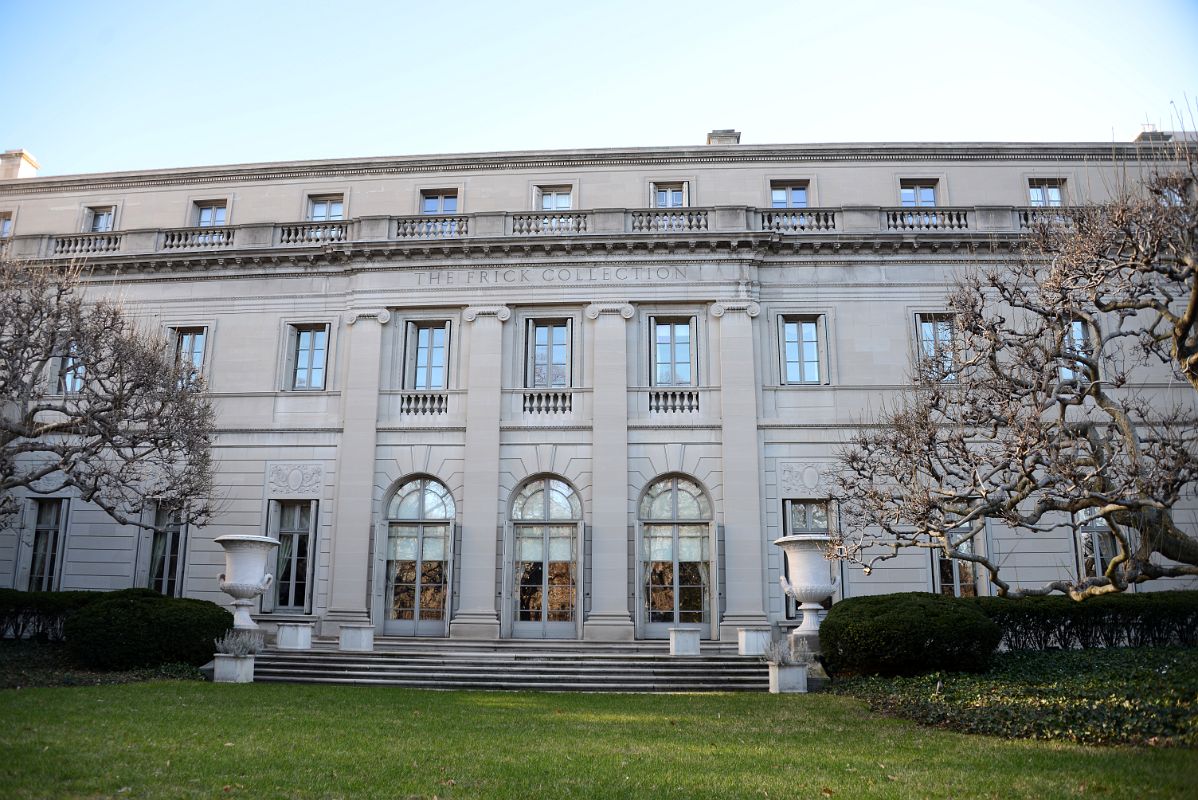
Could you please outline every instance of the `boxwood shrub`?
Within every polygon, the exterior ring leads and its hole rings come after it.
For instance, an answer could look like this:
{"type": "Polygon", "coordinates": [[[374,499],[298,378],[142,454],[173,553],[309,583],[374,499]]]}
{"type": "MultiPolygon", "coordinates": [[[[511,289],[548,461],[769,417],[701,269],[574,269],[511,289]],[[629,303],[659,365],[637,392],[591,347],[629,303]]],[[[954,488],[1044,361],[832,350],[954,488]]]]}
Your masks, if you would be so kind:
{"type": "Polygon", "coordinates": [[[66,621],[64,633],[69,652],[81,666],[102,669],[127,669],[156,666],[169,663],[184,663],[198,666],[211,659],[214,651],[213,641],[223,635],[232,625],[232,613],[208,601],[165,597],[149,590],[126,590],[105,595],[70,616],[66,621]]]}
{"type": "Polygon", "coordinates": [[[900,593],[850,598],[834,604],[820,628],[820,643],[824,668],[832,675],[913,675],[933,671],[981,672],[987,668],[1002,635],[1000,627],[973,605],[940,595],[927,593],[900,593]]]}
{"type": "Polygon", "coordinates": [[[7,589],[0,589],[0,638],[35,639],[42,641],[58,641],[62,639],[64,622],[71,613],[107,595],[99,592],[80,591],[46,592],[30,592],[7,589]]]}

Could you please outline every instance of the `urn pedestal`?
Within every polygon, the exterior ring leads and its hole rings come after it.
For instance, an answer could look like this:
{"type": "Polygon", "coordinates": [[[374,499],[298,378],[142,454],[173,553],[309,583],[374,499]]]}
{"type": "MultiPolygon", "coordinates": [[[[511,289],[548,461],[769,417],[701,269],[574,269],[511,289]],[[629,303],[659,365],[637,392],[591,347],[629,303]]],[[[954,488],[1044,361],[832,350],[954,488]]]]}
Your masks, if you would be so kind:
{"type": "Polygon", "coordinates": [[[273,575],[266,572],[267,558],[279,542],[269,537],[250,535],[226,535],[214,539],[225,550],[226,568],[218,577],[220,590],[233,597],[234,628],[254,630],[259,628],[250,615],[255,598],[267,591],[273,583],[273,575]]]}

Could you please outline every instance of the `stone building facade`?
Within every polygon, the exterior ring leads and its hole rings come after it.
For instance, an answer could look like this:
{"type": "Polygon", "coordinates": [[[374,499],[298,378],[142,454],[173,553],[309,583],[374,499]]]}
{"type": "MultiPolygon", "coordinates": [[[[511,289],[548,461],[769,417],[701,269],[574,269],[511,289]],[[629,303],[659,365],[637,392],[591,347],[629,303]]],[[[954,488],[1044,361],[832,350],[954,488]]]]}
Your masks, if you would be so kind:
{"type": "MultiPolygon", "coordinates": [[[[1151,158],[1135,144],[969,144],[741,145],[735,132],[715,131],[706,146],[508,153],[278,163],[39,178],[28,154],[10,150],[0,164],[0,232],[10,257],[87,261],[90,293],[119,297],[130,314],[167,334],[179,353],[201,367],[217,409],[218,518],[208,527],[156,535],[118,524],[78,499],[30,497],[16,526],[0,532],[0,586],[108,590],[140,585],[225,603],[216,586],[224,556],[212,539],[231,532],[279,538],[275,588],[263,601],[259,620],[315,620],[330,634],[342,623],[371,620],[379,635],[594,639],[657,638],[678,624],[700,626],[706,638],[734,639],[738,628],[793,618],[780,589],[777,536],[843,524],[829,483],[838,447],[909,379],[915,362],[935,341],[947,287],[965,268],[1008,261],[1037,217],[1064,203],[1104,200],[1110,187],[1151,158]]],[[[1102,566],[1101,532],[1024,537],[994,524],[984,544],[1017,582],[1038,583],[1102,566]]],[[[844,596],[905,590],[987,593],[985,583],[926,552],[911,552],[868,574],[830,561],[844,596]]],[[[1155,387],[1166,396],[1176,388],[1164,374],[1155,387]]]]}

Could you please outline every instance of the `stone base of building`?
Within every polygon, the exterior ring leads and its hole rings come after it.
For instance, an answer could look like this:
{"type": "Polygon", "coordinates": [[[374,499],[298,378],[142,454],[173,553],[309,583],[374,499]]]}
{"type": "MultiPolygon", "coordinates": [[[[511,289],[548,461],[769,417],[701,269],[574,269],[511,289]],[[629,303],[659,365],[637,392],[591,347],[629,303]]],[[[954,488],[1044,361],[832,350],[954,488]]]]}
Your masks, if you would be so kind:
{"type": "Polygon", "coordinates": [[[500,624],[498,618],[493,614],[478,614],[460,613],[451,620],[449,628],[449,639],[485,639],[496,640],[500,638],[500,624]]]}
{"type": "Polygon", "coordinates": [[[584,622],[583,631],[583,639],[587,641],[609,641],[613,642],[624,641],[631,641],[635,639],[635,628],[629,615],[625,614],[593,614],[584,622]]]}
{"type": "Polygon", "coordinates": [[[719,640],[723,642],[738,642],[739,637],[738,628],[769,628],[769,619],[763,614],[742,614],[740,615],[726,615],[721,619],[719,629],[719,640]]]}

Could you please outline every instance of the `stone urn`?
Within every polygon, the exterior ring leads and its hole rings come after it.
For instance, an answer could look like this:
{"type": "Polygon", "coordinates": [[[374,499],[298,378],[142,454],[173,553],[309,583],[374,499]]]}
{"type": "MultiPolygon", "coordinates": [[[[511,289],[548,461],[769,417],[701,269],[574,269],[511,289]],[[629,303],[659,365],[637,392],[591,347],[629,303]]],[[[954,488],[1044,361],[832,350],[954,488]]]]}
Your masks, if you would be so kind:
{"type": "Polygon", "coordinates": [[[783,591],[797,601],[803,614],[801,625],[794,633],[808,638],[818,634],[821,603],[833,594],[838,584],[838,579],[830,575],[829,562],[824,556],[830,538],[825,534],[797,534],[776,539],[773,543],[782,548],[786,559],[789,583],[785,576],[780,579],[783,591]]]}
{"type": "Polygon", "coordinates": [[[269,537],[253,535],[225,535],[214,539],[225,550],[226,570],[218,576],[220,590],[233,597],[234,629],[257,629],[258,625],[251,618],[250,611],[254,604],[254,599],[268,590],[273,583],[273,575],[266,572],[267,560],[273,549],[278,546],[278,541],[269,537]]]}

